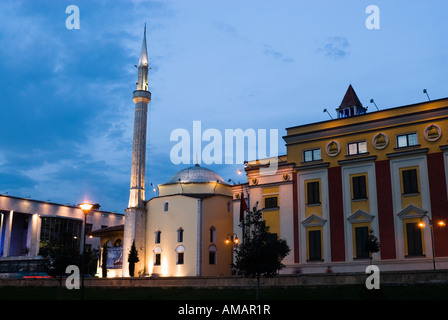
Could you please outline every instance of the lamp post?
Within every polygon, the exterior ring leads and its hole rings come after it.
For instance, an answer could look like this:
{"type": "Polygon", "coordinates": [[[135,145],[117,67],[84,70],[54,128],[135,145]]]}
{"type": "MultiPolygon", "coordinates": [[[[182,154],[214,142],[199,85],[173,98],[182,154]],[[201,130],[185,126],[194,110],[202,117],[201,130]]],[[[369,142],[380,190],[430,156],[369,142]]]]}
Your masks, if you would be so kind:
{"type": "MultiPolygon", "coordinates": [[[[230,234],[230,233],[226,235],[225,244],[227,245],[232,244],[232,248],[233,248],[239,244],[239,240],[237,235],[236,233],[230,234]]],[[[233,250],[231,250],[231,266],[233,262],[233,250]]]]}
{"type": "Polygon", "coordinates": [[[81,261],[81,299],[85,298],[84,297],[84,266],[85,254],[86,228],[86,224],[87,216],[92,209],[92,208],[97,207],[98,209],[99,205],[94,205],[86,202],[78,205],[79,208],[83,211],[84,215],[84,226],[83,239],[83,243],[81,261]]]}
{"type": "Polygon", "coordinates": [[[225,242],[227,244],[234,243],[232,244],[237,245],[239,244],[239,240],[237,234],[235,233],[232,234],[228,233],[225,242]]]}
{"type": "MultiPolygon", "coordinates": [[[[427,217],[430,226],[431,238],[432,250],[433,270],[436,270],[435,259],[434,239],[433,230],[433,219],[430,218],[427,214],[427,212],[425,212],[421,218],[421,220],[418,225],[418,226],[422,228],[426,225],[423,222],[423,217],[427,217]]],[[[440,219],[436,222],[439,227],[443,227],[446,226],[446,221],[442,219],[442,217],[436,215],[433,217],[437,217],[440,219]]]]}

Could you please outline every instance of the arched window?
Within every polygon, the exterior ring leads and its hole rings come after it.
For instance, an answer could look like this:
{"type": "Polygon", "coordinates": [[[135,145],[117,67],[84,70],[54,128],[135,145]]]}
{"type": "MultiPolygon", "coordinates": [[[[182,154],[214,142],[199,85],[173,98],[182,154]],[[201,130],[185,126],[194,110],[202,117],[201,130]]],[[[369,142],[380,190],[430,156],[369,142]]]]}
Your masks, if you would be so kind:
{"type": "Polygon", "coordinates": [[[177,265],[181,265],[184,264],[184,254],[185,250],[184,246],[180,245],[178,246],[177,246],[175,250],[176,254],[176,263],[177,265]]]}
{"type": "Polygon", "coordinates": [[[167,212],[169,208],[169,202],[165,202],[164,205],[164,211],[167,212]]]}
{"type": "Polygon", "coordinates": [[[157,265],[161,265],[161,257],[162,249],[158,246],[154,249],[153,253],[154,251],[154,265],[159,266],[157,265]]]}
{"type": "Polygon", "coordinates": [[[183,242],[183,238],[184,230],[183,228],[179,228],[177,231],[177,242],[179,243],[183,242]]]}
{"type": "Polygon", "coordinates": [[[117,239],[114,243],[114,247],[121,247],[122,245],[122,240],[121,239],[117,239]]]}
{"type": "Polygon", "coordinates": [[[216,240],[216,229],[213,225],[211,228],[210,226],[210,242],[214,243],[216,240]]]}
{"type": "Polygon", "coordinates": [[[210,245],[208,249],[209,253],[209,264],[212,265],[216,265],[217,263],[217,247],[214,245],[210,245]]]}
{"type": "Polygon", "coordinates": [[[155,243],[158,244],[161,242],[161,232],[160,230],[156,230],[155,233],[155,243]]]}

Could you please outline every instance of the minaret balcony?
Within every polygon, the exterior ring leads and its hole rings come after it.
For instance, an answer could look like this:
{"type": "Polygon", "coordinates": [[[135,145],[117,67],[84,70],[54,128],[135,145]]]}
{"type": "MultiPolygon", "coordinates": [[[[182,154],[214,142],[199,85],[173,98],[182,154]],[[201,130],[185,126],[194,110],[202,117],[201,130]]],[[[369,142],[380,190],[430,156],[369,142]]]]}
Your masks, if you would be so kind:
{"type": "Polygon", "coordinates": [[[143,90],[135,90],[133,93],[133,99],[134,103],[143,102],[148,103],[151,99],[151,92],[143,90]]]}

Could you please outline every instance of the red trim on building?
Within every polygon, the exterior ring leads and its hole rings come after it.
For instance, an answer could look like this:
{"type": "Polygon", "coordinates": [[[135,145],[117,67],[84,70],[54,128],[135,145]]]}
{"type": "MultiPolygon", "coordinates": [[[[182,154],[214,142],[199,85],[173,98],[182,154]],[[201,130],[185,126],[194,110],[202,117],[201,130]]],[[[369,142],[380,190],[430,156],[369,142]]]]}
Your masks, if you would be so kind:
{"type": "Polygon", "coordinates": [[[328,169],[328,182],[329,204],[330,229],[331,245],[331,256],[333,262],[340,261],[345,261],[345,252],[344,229],[343,207],[342,198],[343,200],[342,189],[342,180],[341,167],[332,167],[328,169]]]}
{"type": "Polygon", "coordinates": [[[297,181],[298,177],[297,176],[297,172],[293,172],[292,177],[293,175],[293,219],[294,227],[293,225],[294,239],[294,261],[295,263],[299,263],[299,228],[298,207],[298,194],[297,181]]]}
{"type": "Polygon", "coordinates": [[[378,214],[379,228],[379,240],[381,248],[380,249],[381,259],[395,259],[396,257],[395,241],[394,222],[394,218],[392,194],[391,174],[390,167],[390,160],[375,161],[377,197],[378,214]]]}
{"type": "Polygon", "coordinates": [[[436,224],[440,217],[446,221],[448,217],[448,207],[447,192],[445,172],[443,154],[444,153],[441,152],[437,153],[431,153],[427,155],[427,161],[429,185],[430,191],[431,211],[433,222],[434,241],[435,257],[448,256],[448,225],[444,227],[440,227],[436,224]]]}

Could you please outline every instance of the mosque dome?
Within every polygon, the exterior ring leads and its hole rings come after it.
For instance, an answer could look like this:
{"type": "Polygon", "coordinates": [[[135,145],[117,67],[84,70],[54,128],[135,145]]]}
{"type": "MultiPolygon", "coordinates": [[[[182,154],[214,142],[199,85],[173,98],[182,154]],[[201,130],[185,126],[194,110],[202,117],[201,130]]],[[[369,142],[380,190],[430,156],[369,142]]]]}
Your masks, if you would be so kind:
{"type": "Polygon", "coordinates": [[[164,185],[182,183],[203,183],[216,182],[227,185],[227,183],[214,171],[196,164],[195,166],[183,169],[176,173],[171,179],[167,181],[164,185]]]}

